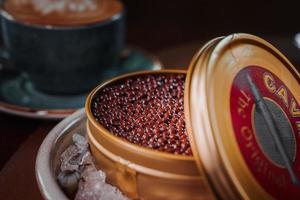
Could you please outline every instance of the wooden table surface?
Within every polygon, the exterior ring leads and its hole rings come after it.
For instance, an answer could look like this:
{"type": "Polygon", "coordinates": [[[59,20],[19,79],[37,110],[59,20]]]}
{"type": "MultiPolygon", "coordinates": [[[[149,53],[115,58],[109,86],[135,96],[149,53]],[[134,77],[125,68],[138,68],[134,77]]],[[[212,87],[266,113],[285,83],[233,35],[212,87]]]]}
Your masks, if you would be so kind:
{"type": "MultiPolygon", "coordinates": [[[[41,195],[39,192],[35,178],[35,159],[40,145],[47,134],[58,122],[50,121],[44,121],[28,119],[12,116],[5,114],[0,114],[0,195],[0,199],[11,200],[37,200],[42,199],[41,195]]],[[[173,47],[155,52],[151,52],[155,55],[162,61],[165,66],[174,67],[186,67],[195,53],[201,46],[201,42],[195,42],[188,44],[184,44],[179,46],[173,47]]]]}

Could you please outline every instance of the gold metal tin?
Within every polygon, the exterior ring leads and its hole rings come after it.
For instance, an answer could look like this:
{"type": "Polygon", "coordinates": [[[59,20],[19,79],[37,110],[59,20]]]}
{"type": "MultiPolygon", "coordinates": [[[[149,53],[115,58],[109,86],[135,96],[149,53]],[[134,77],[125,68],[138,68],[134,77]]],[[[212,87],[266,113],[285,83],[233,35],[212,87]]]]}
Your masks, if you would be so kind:
{"type": "Polygon", "coordinates": [[[87,127],[89,140],[92,152],[99,164],[99,167],[107,173],[108,181],[114,185],[118,186],[125,194],[134,199],[249,199],[256,200],[273,199],[255,179],[244,160],[237,143],[234,133],[229,107],[230,87],[237,73],[248,65],[258,65],[263,66],[275,74],[282,80],[286,80],[286,84],[295,96],[296,100],[300,103],[299,80],[299,74],[287,59],[276,49],[264,40],[249,34],[235,34],[212,40],[202,47],[194,57],[187,72],[178,70],[162,70],[133,73],[117,77],[95,88],[87,98],[85,107],[88,118],[87,127]],[[175,155],[145,148],[131,143],[112,134],[96,121],[90,109],[93,96],[101,89],[120,80],[145,74],[160,74],[164,73],[187,73],[185,86],[184,105],[185,119],[194,157],[175,155]],[[296,77],[298,81],[290,77],[296,77]]]}
{"type": "Polygon", "coordinates": [[[105,171],[109,182],[119,187],[125,194],[134,199],[211,199],[211,193],[210,188],[202,174],[198,170],[194,158],[190,156],[177,155],[153,150],[133,144],[122,138],[114,136],[100,124],[95,119],[91,111],[91,102],[94,95],[103,88],[118,81],[131,77],[149,74],[184,73],[187,71],[179,70],[158,70],[156,71],[147,71],[129,74],[117,77],[99,86],[91,92],[86,101],[86,111],[88,118],[87,127],[88,137],[92,152],[96,159],[101,169],[105,171]]]}

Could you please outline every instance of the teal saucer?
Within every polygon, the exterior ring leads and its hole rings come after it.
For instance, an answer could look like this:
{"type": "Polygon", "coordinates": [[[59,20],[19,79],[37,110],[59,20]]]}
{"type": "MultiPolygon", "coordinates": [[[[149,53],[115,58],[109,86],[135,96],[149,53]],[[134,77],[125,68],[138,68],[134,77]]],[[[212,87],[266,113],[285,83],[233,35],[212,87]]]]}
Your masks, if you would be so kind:
{"type": "MultiPolygon", "coordinates": [[[[83,94],[71,95],[52,95],[36,90],[28,78],[23,74],[13,71],[2,70],[0,73],[0,111],[25,117],[45,119],[61,119],[69,115],[79,108],[84,107],[85,99],[89,91],[83,94]]],[[[161,65],[160,62],[153,58],[138,50],[127,49],[123,52],[116,70],[110,70],[106,71],[104,76],[106,80],[121,74],[142,70],[150,70],[161,69],[161,65]]],[[[100,82],[105,80],[98,80],[100,82]]]]}

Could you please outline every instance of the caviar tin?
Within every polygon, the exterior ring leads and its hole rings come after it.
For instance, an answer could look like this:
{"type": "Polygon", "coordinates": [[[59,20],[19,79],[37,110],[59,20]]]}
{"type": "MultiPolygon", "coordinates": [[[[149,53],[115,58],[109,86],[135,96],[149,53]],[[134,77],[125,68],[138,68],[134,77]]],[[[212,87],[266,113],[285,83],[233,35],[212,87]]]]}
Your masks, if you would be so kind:
{"type": "Polygon", "coordinates": [[[179,70],[165,70],[146,71],[128,74],[113,79],[97,87],[88,97],[86,108],[87,115],[89,119],[87,125],[87,133],[91,150],[98,162],[102,170],[106,172],[108,180],[111,184],[118,186],[128,197],[135,199],[165,199],[166,195],[171,199],[184,199],[190,196],[192,200],[203,194],[196,188],[202,184],[202,178],[199,174],[194,158],[191,156],[176,155],[146,148],[133,144],[122,138],[117,137],[113,135],[95,120],[90,110],[90,106],[91,98],[102,88],[119,81],[124,80],[130,77],[139,76],[147,74],[155,74],[178,73],[185,74],[187,71],[179,70]]]}
{"type": "Polygon", "coordinates": [[[286,58],[275,48],[270,44],[262,39],[248,34],[235,34],[225,37],[217,38],[207,43],[194,57],[187,71],[167,70],[141,72],[122,76],[111,80],[99,86],[91,92],[86,102],[87,124],[87,132],[92,151],[102,170],[106,172],[110,182],[118,187],[131,198],[136,199],[273,199],[290,199],[295,200],[300,198],[300,150],[298,146],[300,138],[300,75],[286,58]],[[126,78],[151,73],[186,73],[184,101],[184,112],[187,129],[193,153],[193,157],[171,154],[144,148],[128,142],[121,138],[116,137],[98,123],[91,112],[91,100],[98,91],[110,84],[126,78]]]}

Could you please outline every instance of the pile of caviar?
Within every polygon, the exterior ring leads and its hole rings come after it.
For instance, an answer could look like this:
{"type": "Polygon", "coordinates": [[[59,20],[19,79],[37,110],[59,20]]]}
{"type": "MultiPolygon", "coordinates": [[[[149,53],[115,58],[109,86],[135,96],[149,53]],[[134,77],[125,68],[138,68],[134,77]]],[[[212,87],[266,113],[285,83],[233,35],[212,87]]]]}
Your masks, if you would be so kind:
{"type": "Polygon", "coordinates": [[[162,151],[171,153],[191,156],[192,153],[186,129],[184,117],[184,106],[183,102],[185,74],[158,74],[156,75],[147,75],[130,78],[113,85],[105,87],[96,94],[92,101],[91,109],[93,114],[98,122],[115,135],[124,138],[132,143],[146,147],[162,151]]]}

